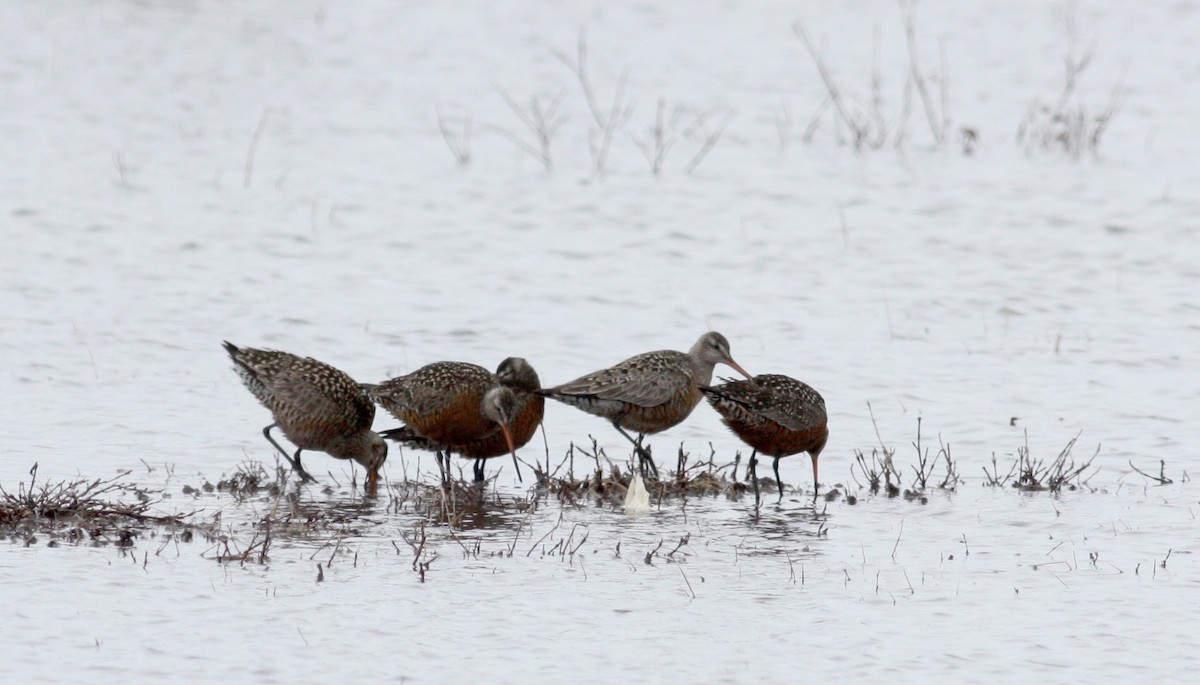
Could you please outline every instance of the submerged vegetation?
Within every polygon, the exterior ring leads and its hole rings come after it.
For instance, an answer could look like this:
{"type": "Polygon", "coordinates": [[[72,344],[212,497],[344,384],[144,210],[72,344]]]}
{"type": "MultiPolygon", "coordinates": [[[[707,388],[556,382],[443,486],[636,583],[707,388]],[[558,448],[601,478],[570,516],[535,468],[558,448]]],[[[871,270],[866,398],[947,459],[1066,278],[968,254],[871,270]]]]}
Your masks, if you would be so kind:
{"type": "Polygon", "coordinates": [[[108,479],[75,479],[56,482],[38,481],[38,466],[36,462],[30,470],[30,484],[19,483],[15,492],[9,492],[0,485],[0,530],[12,540],[22,542],[27,545],[36,543],[38,534],[49,536],[51,546],[61,539],[71,543],[85,542],[130,546],[139,530],[152,525],[179,525],[184,517],[176,515],[160,515],[151,512],[157,503],[156,494],[145,488],[122,482],[128,471],[108,479]]]}
{"type": "MultiPolygon", "coordinates": [[[[634,453],[613,460],[593,437],[587,446],[571,444],[561,458],[528,462],[537,482],[524,494],[501,493],[494,477],[484,482],[470,482],[461,476],[443,484],[438,477],[410,478],[406,469],[400,481],[386,483],[380,491],[362,489],[358,481],[320,485],[323,495],[335,495],[349,487],[354,498],[320,502],[304,496],[303,486],[294,483],[285,464],[264,465],[247,459],[215,484],[184,485],[181,493],[194,499],[226,495],[237,508],[255,511],[255,519],[239,524],[252,532],[248,543],[235,527],[223,524],[221,509],[198,523],[191,514],[162,514],[155,508],[171,495],[163,488],[125,483],[129,471],[107,479],[75,479],[53,482],[39,480],[36,464],[30,471],[30,484],[20,483],[14,493],[0,487],[0,528],[12,541],[35,544],[40,533],[56,541],[133,546],[133,540],[147,531],[166,531],[165,541],[190,542],[197,533],[212,546],[203,555],[218,562],[267,563],[272,542],[279,537],[325,540],[336,557],[345,538],[365,535],[392,516],[407,515],[416,523],[400,535],[414,552],[414,570],[423,573],[431,561],[424,548],[425,525],[440,526],[450,531],[483,530],[525,519],[550,502],[567,509],[590,507],[621,511],[639,470],[634,453]]],[[[840,499],[853,506],[863,496],[899,497],[925,505],[932,491],[953,491],[968,482],[949,444],[940,437],[930,445],[920,418],[911,450],[904,458],[875,431],[879,443],[868,451],[855,449],[849,462],[849,481],[828,485],[818,492],[760,477],[758,487],[782,500],[812,497],[808,507],[815,513],[840,499]]],[[[719,459],[711,443],[706,453],[696,455],[679,446],[673,469],[663,469],[661,479],[647,474],[645,485],[651,511],[687,506],[688,499],[721,497],[737,502],[749,496],[756,518],[768,496],[756,501],[748,467],[740,452],[731,461],[719,459]]],[[[1100,446],[1086,459],[1073,456],[1080,435],[1074,436],[1052,459],[1033,454],[1027,436],[1006,462],[993,454],[977,485],[1052,493],[1091,488],[1100,446]]],[[[1174,483],[1162,461],[1156,476],[1130,463],[1131,471],[1160,486],[1174,483]]]]}

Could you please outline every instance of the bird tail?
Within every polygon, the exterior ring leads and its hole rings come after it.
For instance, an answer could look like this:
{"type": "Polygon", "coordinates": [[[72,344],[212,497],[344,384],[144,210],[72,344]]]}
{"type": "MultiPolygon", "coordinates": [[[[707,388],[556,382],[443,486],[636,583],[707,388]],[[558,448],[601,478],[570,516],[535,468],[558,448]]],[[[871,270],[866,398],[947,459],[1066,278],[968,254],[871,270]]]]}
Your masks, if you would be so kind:
{"type": "Polygon", "coordinates": [[[248,354],[249,350],[241,348],[227,341],[223,341],[223,345],[234,364],[234,368],[248,389],[261,401],[265,403],[271,395],[270,389],[260,376],[259,370],[252,365],[248,354]]]}
{"type": "Polygon", "coordinates": [[[379,434],[384,438],[411,448],[422,449],[434,451],[440,448],[436,443],[414,432],[412,428],[408,426],[400,426],[402,427],[381,431],[379,434]]]}
{"type": "Polygon", "coordinates": [[[752,409],[752,403],[749,398],[729,392],[722,386],[698,386],[713,405],[721,405],[737,411],[742,411],[752,409]]]}

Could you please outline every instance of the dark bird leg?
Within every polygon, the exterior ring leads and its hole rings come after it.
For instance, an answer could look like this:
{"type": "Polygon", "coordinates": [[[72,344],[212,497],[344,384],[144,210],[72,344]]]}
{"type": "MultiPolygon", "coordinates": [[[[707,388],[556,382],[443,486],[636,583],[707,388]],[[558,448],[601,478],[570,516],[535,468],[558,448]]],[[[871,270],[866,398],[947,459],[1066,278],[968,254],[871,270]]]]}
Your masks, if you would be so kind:
{"type": "Polygon", "coordinates": [[[638,451],[643,455],[644,455],[645,463],[649,465],[650,469],[653,473],[655,480],[659,480],[659,473],[656,464],[651,456],[650,451],[643,446],[644,438],[645,433],[639,433],[637,437],[636,446],[638,451]]]}
{"type": "Polygon", "coordinates": [[[814,476],[814,500],[817,496],[819,485],[817,478],[818,467],[817,466],[820,449],[814,452],[810,452],[810,458],[811,458],[814,476]]]}
{"type": "Polygon", "coordinates": [[[773,466],[776,483],[779,494],[778,501],[781,503],[784,489],[784,485],[780,477],[779,470],[780,457],[775,457],[773,466]]]}
{"type": "Polygon", "coordinates": [[[277,427],[278,424],[274,423],[267,426],[263,429],[263,433],[267,440],[281,453],[283,457],[291,466],[294,472],[301,478],[302,482],[315,482],[315,479],[305,471],[300,462],[299,454],[302,450],[298,449],[295,458],[288,454],[270,434],[271,429],[277,427]]]}
{"type": "Polygon", "coordinates": [[[474,462],[474,482],[479,483],[484,482],[484,460],[480,459],[476,459],[474,462]]]}
{"type": "Polygon", "coordinates": [[[449,453],[444,454],[441,450],[437,450],[435,454],[441,478],[441,482],[444,487],[450,484],[449,465],[449,453]]]}
{"type": "Polygon", "coordinates": [[[633,444],[635,451],[639,458],[639,463],[645,475],[645,467],[648,464],[653,473],[656,481],[658,479],[659,473],[653,459],[647,450],[642,447],[641,442],[644,436],[641,432],[636,440],[625,431],[619,424],[619,418],[612,423],[616,429],[633,444]]]}
{"type": "Polygon", "coordinates": [[[757,450],[753,451],[747,467],[747,479],[752,480],[755,495],[756,509],[757,509],[761,501],[759,480],[757,474],[757,450]]]}

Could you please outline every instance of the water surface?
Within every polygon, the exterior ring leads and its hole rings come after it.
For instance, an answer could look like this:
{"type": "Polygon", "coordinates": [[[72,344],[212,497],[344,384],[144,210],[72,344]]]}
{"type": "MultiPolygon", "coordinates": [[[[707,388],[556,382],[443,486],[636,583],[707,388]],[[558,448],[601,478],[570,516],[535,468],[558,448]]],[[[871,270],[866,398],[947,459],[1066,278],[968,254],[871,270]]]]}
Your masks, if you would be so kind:
{"type": "MultiPolygon", "coordinates": [[[[0,166],[0,291],[3,418],[0,483],[14,491],[36,461],[41,479],[127,477],[171,495],[160,508],[221,522],[236,544],[249,544],[273,501],[182,492],[274,456],[258,431],[270,420],[230,371],[220,340],[311,354],[370,382],[448,358],[493,365],[510,354],[528,358],[549,385],[651,349],[685,349],[706,329],[722,330],[746,369],[799,376],[825,395],[832,419],[821,473],[860,495],[856,505],[794,493],[754,518],[748,500],[692,499],[631,520],[609,506],[542,504],[530,515],[502,507],[463,531],[428,524],[430,564],[422,583],[404,539],[419,517],[352,492],[348,468],[314,453],[307,462],[322,483],[299,494],[302,505],[349,519],[316,535],[278,535],[266,563],[218,563],[212,543],[141,536],[132,548],[11,543],[0,560],[0,597],[13,616],[0,627],[9,655],[0,674],[29,683],[69,679],[495,681],[555,680],[740,682],[839,678],[969,682],[1177,679],[1195,668],[1196,496],[1183,474],[1196,471],[1197,253],[1199,99],[1194,95],[1196,8],[1099,2],[1077,8],[1075,50],[1097,46],[1078,93],[1087,112],[1101,111],[1123,69],[1127,94],[1096,155],[1024,150],[1014,136],[1032,101],[1058,97],[1068,39],[1059,8],[1036,2],[981,6],[923,2],[917,15],[923,68],[948,75],[951,131],[977,130],[976,152],[933,148],[920,109],[910,113],[906,146],[855,154],[827,112],[807,145],[799,139],[826,95],[790,24],[802,18],[849,99],[869,103],[873,27],[879,25],[885,114],[900,121],[907,50],[896,5],[566,3],[493,5],[268,3],[252,6],[107,2],[76,7],[2,3],[0,121],[10,162],[0,166]],[[918,416],[927,443],[948,442],[966,482],[926,503],[866,495],[850,475],[854,452],[887,443],[909,481],[918,416]],[[1021,445],[1048,460],[1078,434],[1077,457],[1097,456],[1089,488],[1054,495],[982,487],[983,466],[1012,459],[1021,445]],[[585,26],[596,94],[609,103],[627,65],[630,120],[614,139],[606,174],[593,172],[588,140],[591,115],[556,51],[572,53],[585,26]],[[734,116],[706,159],[686,173],[701,144],[681,122],[659,177],[641,153],[660,96],[679,118],[734,116]],[[565,92],[550,172],[498,130],[529,136],[496,87],[523,103],[565,92]],[[437,106],[454,122],[472,119],[471,164],[459,169],[437,129],[437,106]],[[1175,483],[1161,488],[1130,470],[1130,462],[1156,473],[1161,459],[1175,483]],[[796,122],[782,144],[776,116],[787,110],[796,122]],[[664,553],[690,535],[672,558],[644,558],[662,540],[664,553]],[[548,553],[574,533],[575,554],[548,553]]],[[[555,404],[525,458],[555,458],[592,434],[612,455],[625,454],[621,437],[595,418],[555,404]]],[[[686,423],[652,439],[658,454],[714,451],[727,463],[741,447],[704,406],[686,423]]],[[[389,482],[430,474],[432,460],[409,452],[388,462],[389,482]]],[[[785,460],[784,480],[807,485],[807,459],[785,460]]],[[[506,468],[496,484],[502,498],[527,497],[506,468]]]]}

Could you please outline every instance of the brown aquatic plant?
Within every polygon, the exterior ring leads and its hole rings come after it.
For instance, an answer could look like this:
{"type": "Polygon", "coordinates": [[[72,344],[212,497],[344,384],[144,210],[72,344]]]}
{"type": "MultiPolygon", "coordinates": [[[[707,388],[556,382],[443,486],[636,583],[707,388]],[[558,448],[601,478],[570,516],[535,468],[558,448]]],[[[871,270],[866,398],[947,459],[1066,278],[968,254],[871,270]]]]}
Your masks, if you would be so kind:
{"type": "MultiPolygon", "coordinates": [[[[917,35],[915,2],[901,0],[900,6],[908,56],[899,110],[894,113],[885,113],[881,49],[881,30],[877,25],[874,30],[872,67],[868,97],[865,103],[848,96],[846,91],[833,75],[818,46],[809,36],[802,21],[793,22],[793,31],[813,63],[827,95],[814,114],[802,137],[803,142],[809,142],[820,125],[820,120],[830,108],[834,111],[840,139],[842,127],[849,132],[849,142],[856,151],[880,149],[887,145],[900,149],[906,143],[915,99],[924,113],[935,148],[944,148],[951,128],[948,69],[943,46],[939,43],[939,73],[935,76],[926,72],[920,65],[917,35]],[[930,88],[931,81],[939,87],[936,99],[930,88]]],[[[783,115],[775,118],[781,145],[786,143],[792,123],[791,113],[786,104],[782,108],[783,115]]],[[[966,155],[972,154],[977,140],[977,132],[971,127],[961,127],[959,131],[962,152],[966,155]]]]}
{"type": "Polygon", "coordinates": [[[166,515],[153,513],[153,509],[159,502],[148,490],[120,481],[131,472],[125,471],[111,478],[79,479],[38,482],[38,466],[35,462],[29,472],[31,477],[28,485],[19,482],[17,492],[9,492],[0,485],[0,531],[22,536],[30,544],[35,541],[34,534],[39,532],[57,535],[65,531],[70,542],[85,539],[107,541],[115,534],[117,545],[130,546],[138,528],[154,525],[180,525],[186,515],[166,515]]]}
{"type": "Polygon", "coordinates": [[[1129,463],[1130,467],[1136,472],[1161,486],[1170,484],[1175,481],[1165,475],[1165,460],[1160,460],[1160,472],[1158,476],[1155,476],[1142,470],[1137,467],[1130,460],[1129,463]]]}
{"type": "Polygon", "coordinates": [[[1102,139],[1122,105],[1126,96],[1125,79],[1127,68],[1117,77],[1106,104],[1097,111],[1090,111],[1079,94],[1079,86],[1094,56],[1094,45],[1080,51],[1078,47],[1078,29],[1074,15],[1075,5],[1070,3],[1063,18],[1067,42],[1064,58],[1064,77],[1062,87],[1053,105],[1039,97],[1031,101],[1017,131],[1016,140],[1024,146],[1028,154],[1038,151],[1063,151],[1078,160],[1085,152],[1096,154],[1102,139]]]}
{"type": "Polygon", "coordinates": [[[603,174],[606,169],[610,149],[617,130],[624,126],[633,112],[633,104],[625,99],[625,88],[629,75],[629,69],[625,68],[616,84],[611,105],[607,109],[601,105],[595,91],[590,75],[586,31],[580,30],[577,48],[577,56],[573,58],[560,51],[553,51],[554,56],[565,65],[577,79],[593,121],[589,126],[589,148],[592,156],[593,170],[596,174],[603,174]]]}
{"type": "Polygon", "coordinates": [[[1079,485],[1086,485],[1088,479],[1082,479],[1083,473],[1089,469],[1101,449],[1098,444],[1095,455],[1078,464],[1071,453],[1081,433],[1071,439],[1051,462],[1032,456],[1028,442],[1028,434],[1026,430],[1024,445],[1018,448],[1018,460],[1017,477],[1013,484],[1017,488],[1027,490],[1048,490],[1052,492],[1060,492],[1064,487],[1074,489],[1079,485]]]}
{"type": "MultiPolygon", "coordinates": [[[[546,496],[552,496],[562,503],[578,506],[586,502],[616,506],[621,506],[635,474],[639,472],[636,452],[631,452],[627,460],[619,463],[612,460],[592,437],[591,448],[572,443],[559,465],[552,470],[536,465],[537,493],[546,496]],[[595,468],[581,478],[574,477],[573,468],[562,473],[563,464],[574,461],[575,453],[595,462],[595,468]]],[[[680,445],[678,449],[675,471],[662,470],[661,478],[647,477],[645,485],[658,507],[667,499],[694,496],[723,496],[736,497],[746,490],[746,485],[737,481],[729,475],[735,473],[741,456],[732,463],[720,464],[716,463],[716,451],[710,442],[708,456],[696,459],[680,445]]]]}
{"type": "Polygon", "coordinates": [[[952,457],[949,444],[944,442],[938,435],[939,451],[931,457],[930,452],[930,447],[922,445],[922,418],[918,417],[917,437],[913,444],[917,454],[917,464],[912,467],[915,473],[914,488],[922,492],[929,487],[929,483],[938,464],[944,462],[945,473],[944,477],[937,487],[941,489],[954,489],[961,480],[957,473],[957,465],[952,457]]]}

